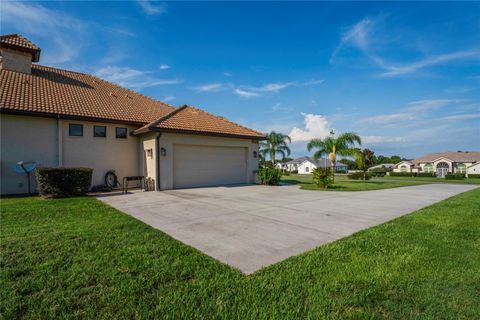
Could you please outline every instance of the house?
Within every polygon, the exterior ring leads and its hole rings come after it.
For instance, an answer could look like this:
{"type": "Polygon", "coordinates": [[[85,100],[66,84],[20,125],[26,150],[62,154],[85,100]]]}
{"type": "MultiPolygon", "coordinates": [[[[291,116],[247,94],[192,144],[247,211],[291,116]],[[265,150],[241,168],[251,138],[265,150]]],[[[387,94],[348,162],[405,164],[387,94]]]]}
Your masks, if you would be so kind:
{"type": "Polygon", "coordinates": [[[19,161],[33,161],[42,166],[73,167],[93,167],[93,185],[103,184],[105,173],[114,169],[121,182],[123,177],[141,175],[154,180],[156,190],[255,182],[259,163],[258,155],[259,141],[265,138],[264,134],[190,106],[175,107],[90,75],[36,64],[40,59],[41,49],[27,39],[18,34],[0,36],[0,54],[1,170],[1,194],[18,194],[27,192],[26,176],[14,172],[13,167],[19,161]]]}
{"type": "Polygon", "coordinates": [[[395,164],[391,163],[382,163],[368,168],[369,171],[373,171],[381,169],[384,169],[386,171],[391,171],[395,168],[395,164]]]}
{"type": "MultiPolygon", "coordinates": [[[[303,157],[291,161],[292,163],[292,167],[297,169],[299,174],[309,174],[318,167],[321,168],[326,168],[324,167],[330,168],[331,163],[328,158],[323,158],[316,160],[312,158],[308,157],[303,157]]],[[[349,167],[345,164],[336,161],[335,168],[335,172],[347,172],[349,167]]]]}
{"type": "Polygon", "coordinates": [[[294,159],[284,163],[277,163],[277,167],[281,169],[289,171],[289,172],[298,171],[298,165],[302,163],[304,161],[308,159],[308,157],[299,157],[301,158],[294,159]]]}
{"type": "Polygon", "coordinates": [[[480,172],[478,168],[478,162],[480,162],[480,152],[459,151],[455,152],[448,152],[434,153],[426,155],[410,161],[403,161],[397,164],[393,170],[395,172],[418,172],[435,173],[437,177],[443,178],[447,173],[471,173],[473,174],[478,171],[480,172]],[[467,172],[468,168],[470,171],[467,172]]]}

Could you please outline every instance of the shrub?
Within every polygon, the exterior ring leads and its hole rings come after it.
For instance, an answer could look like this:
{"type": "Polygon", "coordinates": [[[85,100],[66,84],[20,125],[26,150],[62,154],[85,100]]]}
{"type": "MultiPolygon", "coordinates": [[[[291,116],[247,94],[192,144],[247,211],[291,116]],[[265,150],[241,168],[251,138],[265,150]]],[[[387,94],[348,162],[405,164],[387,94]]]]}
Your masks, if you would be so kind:
{"type": "Polygon", "coordinates": [[[436,177],[436,174],[433,172],[419,172],[421,173],[417,173],[416,176],[417,177],[436,177]]]}
{"type": "Polygon", "coordinates": [[[262,185],[278,185],[282,175],[282,171],[279,169],[267,167],[263,168],[261,168],[258,173],[258,176],[262,185]]]}
{"type": "Polygon", "coordinates": [[[66,197],[82,195],[88,192],[91,184],[93,170],[89,168],[59,168],[39,167],[36,171],[36,178],[39,192],[41,196],[51,198],[66,197]]]}
{"type": "Polygon", "coordinates": [[[298,170],[294,170],[290,172],[293,174],[298,174],[298,170]]]}
{"type": "Polygon", "coordinates": [[[348,179],[357,180],[370,180],[372,176],[373,175],[369,172],[366,172],[365,174],[362,172],[352,172],[354,173],[350,173],[347,175],[348,179]]]}
{"type": "Polygon", "coordinates": [[[480,174],[468,174],[468,178],[480,178],[480,174]]]}
{"type": "Polygon", "coordinates": [[[370,171],[370,173],[372,176],[373,177],[384,177],[386,175],[386,171],[384,170],[379,170],[378,169],[370,171]]]}
{"type": "Polygon", "coordinates": [[[390,172],[390,174],[389,175],[393,177],[393,176],[398,177],[414,177],[418,174],[414,172],[390,172]]]}
{"type": "Polygon", "coordinates": [[[465,179],[465,174],[461,173],[456,173],[454,174],[449,174],[445,175],[445,178],[449,180],[461,180],[465,179]]]}
{"type": "Polygon", "coordinates": [[[323,168],[315,168],[312,172],[313,176],[313,180],[315,184],[319,187],[323,187],[325,189],[332,185],[332,179],[330,174],[330,170],[323,168]]]}

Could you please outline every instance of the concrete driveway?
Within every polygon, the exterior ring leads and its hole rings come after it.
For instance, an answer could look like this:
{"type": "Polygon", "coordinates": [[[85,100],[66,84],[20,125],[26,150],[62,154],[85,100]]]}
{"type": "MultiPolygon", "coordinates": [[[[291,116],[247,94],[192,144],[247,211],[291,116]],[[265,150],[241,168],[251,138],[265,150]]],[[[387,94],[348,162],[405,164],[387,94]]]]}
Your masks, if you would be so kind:
{"type": "Polygon", "coordinates": [[[417,186],[362,192],[326,192],[301,190],[296,186],[269,187],[254,185],[230,187],[220,187],[151,192],[139,192],[123,195],[100,197],[100,200],[142,221],[203,252],[248,274],[252,273],[263,267],[359,231],[382,223],[465,191],[473,189],[478,186],[458,184],[431,184],[417,186]]]}

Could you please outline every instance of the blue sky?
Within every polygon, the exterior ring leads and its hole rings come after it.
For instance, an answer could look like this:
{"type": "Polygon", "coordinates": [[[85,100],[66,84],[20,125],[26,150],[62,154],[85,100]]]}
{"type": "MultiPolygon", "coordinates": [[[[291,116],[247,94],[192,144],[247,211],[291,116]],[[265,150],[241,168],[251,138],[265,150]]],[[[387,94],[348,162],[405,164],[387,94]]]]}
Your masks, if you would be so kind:
{"type": "Polygon", "coordinates": [[[379,154],[414,157],[433,151],[480,150],[480,3],[468,2],[455,3],[309,2],[298,3],[278,2],[154,2],[150,1],[94,2],[10,2],[2,1],[1,33],[21,33],[42,48],[41,64],[91,73],[174,105],[189,104],[261,131],[276,130],[291,135],[293,156],[307,155],[305,148],[308,139],[325,136],[332,129],[338,132],[355,131],[361,135],[365,145],[379,154]]]}

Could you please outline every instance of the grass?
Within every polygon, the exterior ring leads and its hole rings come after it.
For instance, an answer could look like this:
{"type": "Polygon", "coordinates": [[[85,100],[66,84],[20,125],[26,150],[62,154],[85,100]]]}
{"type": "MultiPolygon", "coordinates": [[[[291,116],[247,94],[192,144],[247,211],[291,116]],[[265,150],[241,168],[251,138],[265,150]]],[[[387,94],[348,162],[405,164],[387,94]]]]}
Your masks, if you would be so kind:
{"type": "Polygon", "coordinates": [[[417,185],[428,183],[424,181],[401,181],[403,180],[393,181],[377,179],[367,181],[359,180],[351,180],[346,177],[346,175],[341,175],[337,174],[335,177],[335,184],[327,189],[318,186],[313,182],[312,175],[291,174],[288,176],[282,176],[282,182],[292,184],[298,184],[301,189],[310,190],[333,191],[363,191],[374,190],[417,185]]]}
{"type": "Polygon", "coordinates": [[[443,183],[450,183],[471,184],[480,184],[480,178],[470,178],[462,180],[454,180],[432,177],[398,177],[386,176],[382,178],[375,178],[375,180],[380,180],[378,181],[385,180],[406,181],[424,182],[443,183]]]}
{"type": "Polygon", "coordinates": [[[297,319],[301,318],[358,319],[386,318],[391,319],[480,319],[480,188],[462,194],[377,227],[369,229],[266,268],[250,276],[244,276],[239,272],[92,198],[45,200],[34,198],[1,199],[0,313],[4,319],[29,318],[110,319],[115,318],[212,319],[297,319]]]}

